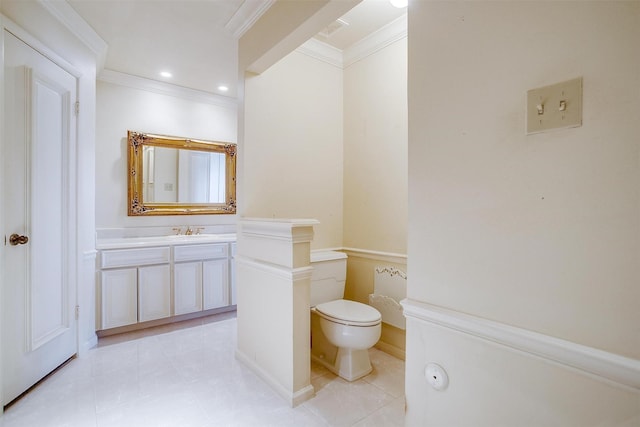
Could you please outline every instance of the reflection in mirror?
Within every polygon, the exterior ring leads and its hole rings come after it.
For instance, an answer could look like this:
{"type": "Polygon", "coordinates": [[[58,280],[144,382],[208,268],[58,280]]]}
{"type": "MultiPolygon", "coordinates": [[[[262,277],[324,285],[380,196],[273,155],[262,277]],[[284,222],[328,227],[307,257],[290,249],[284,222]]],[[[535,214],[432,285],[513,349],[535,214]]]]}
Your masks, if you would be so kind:
{"type": "Polygon", "coordinates": [[[208,203],[225,203],[225,155],[221,153],[214,153],[192,150],[182,150],[171,148],[148,146],[143,146],[143,170],[146,171],[143,177],[143,200],[149,203],[185,203],[189,204],[208,203]]]}
{"type": "Polygon", "coordinates": [[[235,162],[236,144],[197,140],[141,133],[128,131],[129,189],[129,215],[217,214],[222,213],[232,214],[236,212],[235,197],[235,162]]]}

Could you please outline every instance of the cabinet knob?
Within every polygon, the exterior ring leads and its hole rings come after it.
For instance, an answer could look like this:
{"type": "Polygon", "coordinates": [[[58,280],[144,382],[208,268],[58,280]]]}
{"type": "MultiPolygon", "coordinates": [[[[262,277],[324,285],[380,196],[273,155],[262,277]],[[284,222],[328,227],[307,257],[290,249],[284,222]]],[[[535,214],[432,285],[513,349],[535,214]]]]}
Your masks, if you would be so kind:
{"type": "Polygon", "coordinates": [[[9,241],[12,246],[20,245],[21,244],[26,244],[29,240],[28,236],[20,235],[14,233],[10,236],[9,241]]]}

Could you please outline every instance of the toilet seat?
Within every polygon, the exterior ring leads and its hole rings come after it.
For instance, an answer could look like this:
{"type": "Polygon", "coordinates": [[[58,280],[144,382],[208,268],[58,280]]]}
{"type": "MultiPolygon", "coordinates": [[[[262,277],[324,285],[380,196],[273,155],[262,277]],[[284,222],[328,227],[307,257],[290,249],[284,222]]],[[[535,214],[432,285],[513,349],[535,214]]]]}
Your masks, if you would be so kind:
{"type": "Polygon", "coordinates": [[[365,304],[353,301],[342,299],[316,305],[315,310],[320,316],[330,321],[344,325],[365,327],[378,325],[381,321],[381,314],[374,308],[365,304]]]}

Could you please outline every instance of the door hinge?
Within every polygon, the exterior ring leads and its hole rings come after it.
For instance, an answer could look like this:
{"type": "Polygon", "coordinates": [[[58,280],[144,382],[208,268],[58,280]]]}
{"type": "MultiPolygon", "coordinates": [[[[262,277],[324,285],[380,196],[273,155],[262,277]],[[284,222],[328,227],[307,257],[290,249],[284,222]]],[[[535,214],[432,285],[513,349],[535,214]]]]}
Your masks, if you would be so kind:
{"type": "Polygon", "coordinates": [[[79,318],[79,313],[80,307],[77,305],[76,304],[75,311],[75,319],[78,320],[79,318]]]}
{"type": "Polygon", "coordinates": [[[79,115],[79,111],[80,107],[79,101],[76,101],[75,104],[75,115],[77,116],[79,115]]]}

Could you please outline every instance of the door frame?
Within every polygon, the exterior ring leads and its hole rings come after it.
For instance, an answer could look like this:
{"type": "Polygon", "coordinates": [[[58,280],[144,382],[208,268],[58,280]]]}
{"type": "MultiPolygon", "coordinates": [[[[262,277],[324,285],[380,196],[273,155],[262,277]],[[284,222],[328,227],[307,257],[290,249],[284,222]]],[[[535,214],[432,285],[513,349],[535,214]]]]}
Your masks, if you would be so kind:
{"type": "MultiPolygon", "coordinates": [[[[68,240],[71,244],[66,267],[68,271],[68,278],[73,284],[74,297],[76,308],[79,304],[79,277],[80,267],[78,253],[78,213],[78,166],[79,118],[75,119],[75,140],[70,141],[68,160],[70,165],[68,190],[69,194],[69,214],[73,217],[68,221],[71,226],[67,228],[68,240]]],[[[82,73],[76,68],[0,12],[0,129],[5,129],[4,92],[5,77],[4,73],[5,37],[6,30],[24,42],[33,49],[76,78],[76,99],[71,102],[76,103],[80,98],[80,80],[82,73]]],[[[4,371],[3,347],[4,339],[2,317],[0,315],[0,417],[6,403],[3,395],[4,371]]],[[[0,236],[6,237],[4,208],[5,202],[3,162],[0,163],[0,236]]],[[[4,274],[0,272],[0,308],[5,303],[5,285],[4,274]]],[[[76,355],[80,350],[80,328],[79,319],[76,319],[76,335],[75,339],[76,355]]],[[[0,132],[0,159],[5,159],[5,147],[4,132],[0,132]]],[[[0,245],[0,264],[4,263],[6,248],[6,242],[2,241],[0,245]]]]}

